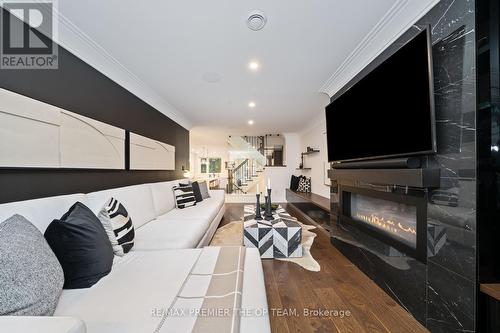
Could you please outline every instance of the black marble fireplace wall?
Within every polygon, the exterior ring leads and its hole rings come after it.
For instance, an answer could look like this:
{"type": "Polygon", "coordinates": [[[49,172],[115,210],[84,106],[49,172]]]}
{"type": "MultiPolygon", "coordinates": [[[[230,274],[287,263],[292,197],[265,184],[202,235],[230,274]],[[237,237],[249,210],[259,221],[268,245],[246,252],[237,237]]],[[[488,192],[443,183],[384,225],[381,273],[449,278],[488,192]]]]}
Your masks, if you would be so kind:
{"type": "MultiPolygon", "coordinates": [[[[338,223],[338,203],[337,182],[332,180],[332,232],[332,242],[337,248],[432,332],[475,331],[476,325],[476,147],[476,80],[475,1],[442,0],[430,11],[332,99],[341,94],[372,68],[388,57],[400,46],[422,29],[431,26],[438,154],[426,158],[426,167],[441,168],[441,188],[429,189],[409,189],[415,194],[427,196],[427,264],[400,253],[386,244],[351,226],[338,223]]],[[[338,180],[343,184],[378,190],[405,193],[405,188],[338,180]]]]}

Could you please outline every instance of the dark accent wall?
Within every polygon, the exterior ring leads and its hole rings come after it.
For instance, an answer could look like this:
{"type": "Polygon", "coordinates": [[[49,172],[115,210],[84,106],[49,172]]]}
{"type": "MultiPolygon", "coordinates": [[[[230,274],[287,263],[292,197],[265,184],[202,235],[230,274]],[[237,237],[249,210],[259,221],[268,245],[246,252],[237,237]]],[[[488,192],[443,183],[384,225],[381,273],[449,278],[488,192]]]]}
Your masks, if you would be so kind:
{"type": "MultiPolygon", "coordinates": [[[[476,331],[476,298],[477,290],[476,261],[476,78],[475,1],[442,0],[358,76],[353,82],[365,75],[367,71],[376,66],[418,31],[426,27],[431,29],[435,100],[436,131],[438,154],[426,158],[424,165],[431,168],[439,168],[441,173],[440,187],[432,189],[409,189],[409,193],[415,192],[427,196],[427,262],[423,263],[396,251],[388,245],[357,229],[338,222],[338,197],[333,181],[331,198],[332,204],[332,243],[366,274],[432,332],[476,331]]],[[[408,189],[396,186],[357,182],[351,185],[382,191],[405,193],[408,189]]],[[[400,124],[400,126],[412,126],[412,124],[400,124]]],[[[403,104],[400,112],[404,112],[403,104]]]]}
{"type": "Polygon", "coordinates": [[[0,169],[0,203],[79,192],[88,192],[103,189],[142,183],[177,179],[183,177],[182,166],[189,167],[189,131],[119,85],[59,45],[59,70],[0,70],[0,87],[109,124],[154,139],[176,146],[176,171],[87,170],[35,169],[0,169]]]}
{"type": "MultiPolygon", "coordinates": [[[[476,0],[476,8],[477,73],[478,78],[477,89],[478,94],[477,99],[477,156],[478,198],[477,202],[478,210],[477,218],[478,230],[478,275],[479,283],[500,283],[500,153],[498,149],[500,145],[500,4],[498,0],[476,0]]],[[[478,317],[478,329],[482,332],[500,332],[500,302],[482,292],[478,292],[479,296],[478,317]]]]}

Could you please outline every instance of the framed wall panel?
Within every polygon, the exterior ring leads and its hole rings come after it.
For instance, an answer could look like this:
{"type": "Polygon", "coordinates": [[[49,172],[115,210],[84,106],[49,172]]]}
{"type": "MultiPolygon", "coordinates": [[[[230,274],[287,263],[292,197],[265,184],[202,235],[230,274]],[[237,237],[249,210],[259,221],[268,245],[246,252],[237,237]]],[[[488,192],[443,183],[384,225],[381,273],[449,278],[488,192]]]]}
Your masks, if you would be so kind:
{"type": "Polygon", "coordinates": [[[98,169],[125,169],[125,131],[116,127],[106,124],[6,90],[0,88],[0,167],[19,168],[31,167],[36,168],[75,168],[98,169]]]}
{"type": "Polygon", "coordinates": [[[130,170],[175,170],[175,147],[171,145],[155,140],[134,133],[130,133],[130,170]]]}
{"type": "Polygon", "coordinates": [[[116,127],[105,124],[101,122],[66,111],[61,111],[61,118],[60,144],[61,158],[61,167],[68,168],[84,168],[107,169],[124,169],[125,165],[125,131],[116,127]]]}

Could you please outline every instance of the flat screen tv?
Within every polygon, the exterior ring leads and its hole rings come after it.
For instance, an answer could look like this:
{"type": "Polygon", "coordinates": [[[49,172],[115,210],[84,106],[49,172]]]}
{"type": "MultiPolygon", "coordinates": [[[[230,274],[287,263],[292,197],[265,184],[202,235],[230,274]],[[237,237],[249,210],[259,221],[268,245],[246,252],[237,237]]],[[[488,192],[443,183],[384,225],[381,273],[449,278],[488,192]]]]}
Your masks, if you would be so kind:
{"type": "Polygon", "coordinates": [[[420,32],[380,64],[338,96],[326,108],[328,158],[330,162],[340,162],[435,153],[436,149],[431,48],[429,31],[427,29],[420,32]]]}

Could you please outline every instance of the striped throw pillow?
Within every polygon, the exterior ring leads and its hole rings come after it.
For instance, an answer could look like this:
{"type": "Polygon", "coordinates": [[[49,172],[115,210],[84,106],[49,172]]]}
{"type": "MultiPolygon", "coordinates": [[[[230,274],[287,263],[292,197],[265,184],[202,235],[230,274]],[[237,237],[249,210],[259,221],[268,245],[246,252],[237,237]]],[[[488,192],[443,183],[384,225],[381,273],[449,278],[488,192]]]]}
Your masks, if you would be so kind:
{"type": "Polygon", "coordinates": [[[99,213],[98,217],[105,229],[114,251],[116,255],[121,256],[130,251],[134,244],[135,232],[133,224],[128,212],[122,204],[118,200],[111,198],[106,203],[99,213]]]}
{"type": "Polygon", "coordinates": [[[187,186],[174,186],[173,188],[176,205],[177,208],[182,209],[196,205],[196,200],[194,195],[193,190],[191,185],[187,186]]]}

